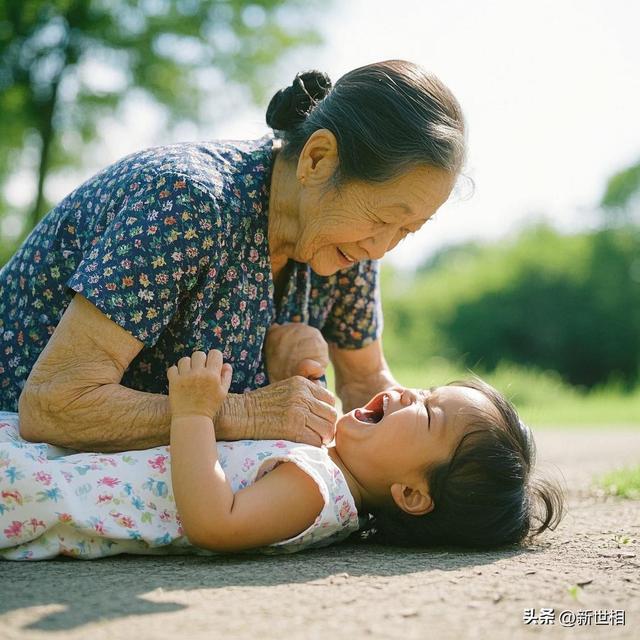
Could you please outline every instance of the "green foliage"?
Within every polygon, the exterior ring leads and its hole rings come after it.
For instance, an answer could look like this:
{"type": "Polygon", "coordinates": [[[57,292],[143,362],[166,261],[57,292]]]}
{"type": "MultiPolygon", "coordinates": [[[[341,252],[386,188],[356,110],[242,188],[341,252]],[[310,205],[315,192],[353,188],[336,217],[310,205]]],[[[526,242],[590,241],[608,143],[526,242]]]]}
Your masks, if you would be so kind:
{"type": "Polygon", "coordinates": [[[310,13],[318,3],[293,0],[12,0],[0,3],[0,189],[23,159],[25,150],[37,156],[38,193],[29,228],[47,208],[43,187],[49,172],[85,161],[88,144],[96,139],[102,117],[114,114],[133,91],[165,107],[170,126],[182,120],[199,121],[220,117],[234,106],[227,98],[231,85],[247,87],[254,100],[264,101],[274,63],[291,47],[318,43],[317,31],[309,27],[310,13]],[[218,97],[214,113],[206,111],[211,96],[218,97]]]}
{"type": "Polygon", "coordinates": [[[569,585],[567,588],[567,592],[571,598],[577,601],[579,601],[583,591],[579,585],[575,584],[573,585],[569,585]]]}
{"type": "Polygon", "coordinates": [[[640,499],[640,466],[628,467],[610,472],[602,477],[599,481],[600,486],[609,494],[631,499],[640,499]]]}
{"type": "Polygon", "coordinates": [[[639,162],[613,175],[608,182],[605,193],[600,204],[607,209],[624,209],[628,207],[636,195],[640,193],[640,162],[639,162]]]}
{"type": "Polygon", "coordinates": [[[538,370],[508,363],[500,363],[492,372],[478,368],[471,370],[461,363],[437,357],[426,358],[420,365],[410,366],[395,362],[391,365],[394,376],[405,386],[421,388],[440,385],[477,375],[502,392],[516,407],[521,417],[535,429],[540,427],[565,428],[600,428],[605,427],[636,428],[640,427],[640,386],[629,391],[614,383],[596,387],[589,391],[569,385],[556,372],[538,370]]]}
{"type": "Polygon", "coordinates": [[[439,258],[435,267],[419,272],[414,281],[399,291],[397,285],[383,287],[385,318],[385,351],[391,364],[417,365],[434,355],[460,361],[472,369],[493,370],[503,361],[557,372],[570,383],[592,387],[615,378],[630,387],[638,381],[640,356],[640,229],[629,227],[565,236],[545,226],[524,232],[516,242],[486,247],[468,252],[453,251],[439,258]]]}

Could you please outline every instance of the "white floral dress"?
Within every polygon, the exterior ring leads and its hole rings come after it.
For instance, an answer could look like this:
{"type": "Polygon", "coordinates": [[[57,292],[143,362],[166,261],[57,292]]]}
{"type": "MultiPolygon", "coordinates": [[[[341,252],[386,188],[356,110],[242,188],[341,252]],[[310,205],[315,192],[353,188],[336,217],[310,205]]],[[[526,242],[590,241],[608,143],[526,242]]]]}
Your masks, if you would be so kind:
{"type": "MultiPolygon", "coordinates": [[[[192,546],[184,535],[176,507],[171,484],[169,446],[112,454],[80,453],[45,444],[30,443],[19,438],[17,414],[0,412],[0,558],[15,560],[40,560],[62,555],[88,559],[125,553],[138,554],[180,554],[191,553],[207,555],[214,553],[192,546]]],[[[255,550],[262,553],[289,553],[309,548],[326,546],[344,538],[358,528],[358,513],[342,472],[333,462],[325,449],[279,440],[257,441],[218,442],[219,460],[234,492],[250,485],[284,461],[294,462],[315,480],[324,500],[322,511],[310,527],[295,537],[255,550]]]]}

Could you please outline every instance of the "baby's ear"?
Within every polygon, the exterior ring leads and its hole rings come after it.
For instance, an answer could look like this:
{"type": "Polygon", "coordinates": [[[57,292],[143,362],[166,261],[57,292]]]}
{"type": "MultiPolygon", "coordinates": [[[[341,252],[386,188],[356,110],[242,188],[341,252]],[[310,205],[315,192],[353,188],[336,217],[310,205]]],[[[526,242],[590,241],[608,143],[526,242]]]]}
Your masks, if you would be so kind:
{"type": "Polygon", "coordinates": [[[406,484],[394,483],[390,489],[391,495],[394,501],[399,508],[408,514],[418,516],[423,515],[432,511],[435,505],[429,493],[424,489],[414,488],[406,484]]]}

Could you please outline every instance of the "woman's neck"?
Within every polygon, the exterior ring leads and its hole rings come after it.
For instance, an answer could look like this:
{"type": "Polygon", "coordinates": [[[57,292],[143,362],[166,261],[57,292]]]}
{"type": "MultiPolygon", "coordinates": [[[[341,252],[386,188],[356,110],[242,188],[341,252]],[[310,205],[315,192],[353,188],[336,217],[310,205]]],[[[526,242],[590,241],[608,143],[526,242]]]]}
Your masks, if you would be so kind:
{"type": "Polygon", "coordinates": [[[289,258],[293,257],[296,242],[299,232],[298,201],[299,187],[295,171],[295,165],[284,159],[280,151],[274,147],[275,157],[271,179],[269,202],[268,239],[272,268],[275,274],[284,267],[289,258]]]}

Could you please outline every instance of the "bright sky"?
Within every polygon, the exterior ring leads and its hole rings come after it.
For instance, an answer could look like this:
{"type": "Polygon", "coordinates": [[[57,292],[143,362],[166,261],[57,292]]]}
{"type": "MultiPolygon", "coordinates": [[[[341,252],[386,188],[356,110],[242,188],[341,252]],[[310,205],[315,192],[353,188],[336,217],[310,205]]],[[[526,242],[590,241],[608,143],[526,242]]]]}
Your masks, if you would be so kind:
{"type": "MultiPolygon", "coordinates": [[[[327,71],[334,80],[348,70],[381,59],[402,58],[417,62],[436,73],[456,94],[466,115],[469,132],[469,152],[466,173],[475,180],[475,192],[471,198],[454,197],[437,213],[437,219],[405,242],[388,258],[398,266],[412,266],[439,247],[467,239],[494,238],[512,232],[526,221],[553,219],[561,228],[570,229],[598,221],[593,207],[600,199],[608,176],[640,158],[640,39],[640,3],[621,0],[483,0],[478,2],[429,0],[353,0],[336,3],[324,26],[326,45],[321,51],[297,56],[282,67],[282,85],[288,85],[296,71],[314,67],[327,71]]],[[[262,114],[229,124],[228,131],[237,136],[250,122],[261,131],[262,114]]]]}
{"type": "MultiPolygon", "coordinates": [[[[553,219],[560,228],[573,229],[594,224],[598,218],[594,209],[611,174],[640,159],[640,48],[638,37],[640,3],[629,0],[484,0],[476,2],[461,0],[351,0],[347,2],[336,1],[319,26],[326,40],[324,47],[300,51],[281,63],[273,90],[289,84],[296,72],[315,67],[325,71],[335,80],[348,70],[371,62],[391,58],[404,58],[421,64],[437,74],[456,94],[466,115],[469,132],[469,154],[466,172],[476,183],[472,198],[453,197],[438,213],[435,221],[403,243],[388,259],[398,266],[410,268],[441,246],[469,239],[495,238],[515,231],[527,221],[553,219]]],[[[119,123],[106,138],[105,164],[140,147],[165,142],[152,137],[153,117],[139,119],[134,123],[119,123]]],[[[258,137],[267,131],[262,108],[242,111],[232,120],[197,132],[202,137],[243,138],[258,137]]],[[[53,185],[58,198],[75,187],[77,183],[53,185]]],[[[192,138],[194,131],[184,130],[183,138],[192,138]]]]}

